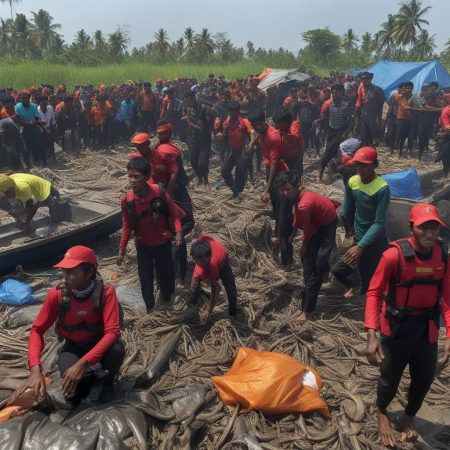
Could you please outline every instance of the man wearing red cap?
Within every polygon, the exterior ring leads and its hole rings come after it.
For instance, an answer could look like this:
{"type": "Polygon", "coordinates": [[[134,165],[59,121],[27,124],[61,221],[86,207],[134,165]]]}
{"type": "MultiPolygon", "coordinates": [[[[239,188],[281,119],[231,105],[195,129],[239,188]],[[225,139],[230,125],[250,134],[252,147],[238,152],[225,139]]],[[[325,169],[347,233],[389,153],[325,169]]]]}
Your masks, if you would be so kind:
{"type": "Polygon", "coordinates": [[[396,443],[395,435],[386,410],[395,396],[404,371],[408,364],[411,379],[405,411],[398,424],[401,434],[400,441],[413,441],[418,437],[414,425],[414,417],[419,410],[426,395],[434,379],[437,360],[437,346],[440,315],[444,317],[447,338],[445,342],[443,358],[438,362],[444,364],[448,361],[450,353],[450,272],[448,268],[448,245],[439,239],[440,226],[445,226],[435,206],[428,204],[417,204],[411,209],[409,219],[411,238],[393,242],[390,248],[383,253],[381,260],[371,281],[367,295],[365,318],[365,327],[368,331],[366,354],[368,361],[375,366],[380,366],[380,376],[377,392],[377,415],[380,436],[383,444],[395,447],[396,443]],[[380,328],[381,339],[377,339],[376,332],[380,328]]]}
{"type": "Polygon", "coordinates": [[[351,161],[352,166],[357,170],[357,174],[350,178],[346,186],[343,206],[340,212],[348,238],[353,237],[353,245],[333,267],[332,272],[336,279],[349,289],[346,296],[350,297],[355,294],[353,290],[359,282],[358,277],[358,267],[361,280],[361,295],[366,292],[371,278],[384,251],[387,247],[387,243],[385,231],[385,225],[390,198],[389,188],[386,182],[376,174],[375,170],[378,166],[377,151],[374,147],[363,147],[356,151],[351,161]]]}
{"type": "Polygon", "coordinates": [[[128,161],[127,169],[129,182],[132,188],[121,200],[121,206],[123,214],[123,228],[117,264],[122,265],[128,243],[133,234],[135,238],[138,264],[138,271],[143,298],[146,305],[147,312],[151,311],[155,304],[154,295],[154,274],[156,270],[162,299],[165,304],[169,306],[175,287],[175,278],[172,257],[172,238],[175,237],[175,245],[179,247],[182,243],[182,229],[177,207],[167,192],[162,192],[161,187],[156,184],[149,183],[150,173],[150,166],[144,158],[133,158],[128,161]]]}
{"type": "Polygon", "coordinates": [[[29,340],[29,358],[30,376],[16,392],[18,397],[30,387],[35,395],[36,401],[42,400],[46,391],[45,381],[42,369],[41,354],[44,347],[44,334],[55,322],[58,335],[65,341],[58,353],[58,364],[62,380],[61,390],[69,405],[75,407],[83,398],[87,396],[94,381],[94,365],[100,363],[107,374],[103,379],[104,383],[103,393],[104,401],[111,398],[113,381],[124,359],[125,349],[120,339],[119,304],[113,287],[104,285],[97,273],[97,262],[95,253],[92,249],[82,246],[74,246],[67,251],[63,260],[54,266],[63,270],[64,282],[51,290],[32,327],[29,340]]]}

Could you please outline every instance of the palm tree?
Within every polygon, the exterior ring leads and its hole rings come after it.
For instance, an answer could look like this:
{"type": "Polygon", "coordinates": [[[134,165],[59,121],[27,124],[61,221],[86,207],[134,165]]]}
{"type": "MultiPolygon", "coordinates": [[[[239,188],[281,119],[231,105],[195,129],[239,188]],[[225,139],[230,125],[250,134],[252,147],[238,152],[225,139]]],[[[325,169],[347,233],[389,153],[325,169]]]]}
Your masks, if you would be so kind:
{"type": "Polygon", "coordinates": [[[11,20],[11,19],[4,20],[3,18],[0,18],[0,53],[2,54],[6,53],[9,49],[10,48],[13,29],[14,25],[11,20]]]}
{"type": "Polygon", "coordinates": [[[106,47],[106,42],[102,31],[97,29],[94,33],[94,47],[97,52],[102,53],[105,51],[106,47]]]}
{"type": "Polygon", "coordinates": [[[120,58],[126,50],[129,42],[129,38],[127,32],[121,28],[119,28],[114,32],[108,35],[108,44],[111,56],[114,58],[120,58]]]}
{"type": "Polygon", "coordinates": [[[186,48],[188,52],[192,52],[194,45],[195,32],[194,31],[191,27],[187,27],[184,32],[184,36],[183,36],[186,43],[186,48]]]}
{"type": "Polygon", "coordinates": [[[53,42],[59,34],[57,30],[61,28],[61,24],[53,23],[54,18],[46,10],[41,9],[36,13],[32,11],[33,39],[35,44],[38,49],[43,50],[48,50],[53,42]]]}
{"type": "Polygon", "coordinates": [[[353,28],[349,28],[342,38],[342,47],[346,53],[350,53],[352,52],[356,49],[357,45],[357,41],[359,41],[359,39],[355,34],[352,29],[353,28]]]}
{"type": "Polygon", "coordinates": [[[167,33],[164,29],[160,28],[154,35],[154,40],[155,38],[154,44],[152,49],[155,55],[159,59],[164,59],[166,58],[170,48],[169,38],[167,33]]]}
{"type": "Polygon", "coordinates": [[[14,21],[13,12],[13,4],[21,3],[19,2],[22,0],[0,0],[3,3],[9,3],[10,7],[11,15],[11,20],[14,21]]]}
{"type": "Polygon", "coordinates": [[[177,60],[179,60],[183,57],[185,49],[185,43],[183,38],[181,36],[173,45],[173,51],[175,55],[177,60]]]}
{"type": "Polygon", "coordinates": [[[16,53],[19,57],[24,57],[30,48],[30,24],[24,14],[20,13],[16,15],[14,22],[13,37],[13,41],[14,49],[16,53]]]}
{"type": "Polygon", "coordinates": [[[394,37],[395,17],[389,13],[387,21],[381,24],[381,29],[376,33],[375,37],[375,41],[376,47],[378,51],[386,51],[389,53],[395,45],[393,35],[394,37]]]}
{"type": "Polygon", "coordinates": [[[393,32],[393,37],[395,42],[400,45],[408,45],[414,43],[416,39],[417,30],[421,31],[423,25],[429,25],[429,22],[422,17],[431,9],[431,6],[422,7],[422,2],[418,0],[410,0],[406,3],[402,3],[398,12],[394,17],[395,19],[395,24],[393,32]]]}
{"type": "Polygon", "coordinates": [[[435,35],[430,36],[427,30],[422,30],[418,36],[412,50],[413,54],[420,60],[426,60],[432,57],[433,51],[436,46],[434,37],[435,35]]]}
{"type": "Polygon", "coordinates": [[[362,54],[366,56],[370,56],[373,50],[373,41],[371,33],[367,32],[362,35],[361,40],[361,44],[360,49],[362,54]]]}
{"type": "Polygon", "coordinates": [[[88,35],[84,29],[80,29],[76,34],[73,44],[76,48],[82,51],[88,50],[92,48],[93,45],[91,37],[88,35]]]}
{"type": "Polygon", "coordinates": [[[195,35],[195,53],[197,57],[200,62],[206,62],[213,53],[214,51],[214,42],[207,28],[203,28],[200,34],[195,35]]]}

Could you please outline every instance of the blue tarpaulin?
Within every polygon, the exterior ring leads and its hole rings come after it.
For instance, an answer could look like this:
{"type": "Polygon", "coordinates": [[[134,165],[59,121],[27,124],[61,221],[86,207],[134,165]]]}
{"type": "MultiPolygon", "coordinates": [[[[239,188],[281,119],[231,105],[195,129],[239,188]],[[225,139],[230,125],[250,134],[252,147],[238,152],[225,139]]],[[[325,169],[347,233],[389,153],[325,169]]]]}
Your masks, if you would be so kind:
{"type": "Polygon", "coordinates": [[[414,200],[419,200],[423,198],[419,177],[416,169],[408,169],[408,170],[381,175],[381,176],[387,183],[390,190],[390,194],[392,198],[400,198],[414,200]]]}
{"type": "Polygon", "coordinates": [[[441,88],[450,86],[450,74],[442,64],[438,61],[426,62],[400,62],[381,60],[367,69],[367,71],[374,73],[373,83],[381,87],[384,91],[387,100],[390,98],[400,82],[411,81],[414,83],[414,92],[420,92],[422,85],[434,81],[438,82],[441,88]]]}

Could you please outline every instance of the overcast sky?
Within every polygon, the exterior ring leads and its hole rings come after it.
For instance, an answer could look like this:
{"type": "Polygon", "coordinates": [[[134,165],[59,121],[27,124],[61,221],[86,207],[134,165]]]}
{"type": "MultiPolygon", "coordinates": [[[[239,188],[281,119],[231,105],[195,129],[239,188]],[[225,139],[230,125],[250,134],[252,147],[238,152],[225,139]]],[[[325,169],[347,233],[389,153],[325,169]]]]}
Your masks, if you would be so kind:
{"type": "MultiPolygon", "coordinates": [[[[107,34],[113,31],[120,24],[128,27],[131,39],[131,47],[135,46],[140,47],[153,40],[154,33],[161,27],[167,31],[170,39],[175,39],[181,36],[186,27],[191,26],[197,31],[206,26],[212,33],[227,32],[234,45],[243,46],[250,39],[257,47],[272,48],[284,47],[296,52],[302,44],[300,34],[306,30],[328,26],[331,30],[342,35],[350,26],[358,36],[367,31],[372,33],[376,32],[389,13],[395,13],[398,9],[398,2],[393,0],[223,0],[28,0],[24,0],[14,6],[15,11],[25,13],[28,17],[31,11],[37,11],[40,7],[49,11],[57,23],[62,25],[61,31],[66,41],[72,41],[75,33],[82,28],[91,34],[98,28],[107,34]]],[[[424,0],[423,5],[433,5],[426,17],[430,23],[429,32],[435,35],[438,51],[442,50],[450,35],[449,26],[450,0],[424,0]]],[[[10,17],[9,4],[0,3],[0,17],[10,17]]]]}

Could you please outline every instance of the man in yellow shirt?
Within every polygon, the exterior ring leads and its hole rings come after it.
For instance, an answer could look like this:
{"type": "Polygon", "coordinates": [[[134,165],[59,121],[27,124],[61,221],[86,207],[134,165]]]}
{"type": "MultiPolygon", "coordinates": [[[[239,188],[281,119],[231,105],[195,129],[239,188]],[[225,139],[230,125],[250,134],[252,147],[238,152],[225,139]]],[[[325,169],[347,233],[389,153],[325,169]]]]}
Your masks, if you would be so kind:
{"type": "Polygon", "coordinates": [[[26,222],[22,222],[11,208],[6,208],[9,214],[17,220],[18,224],[28,232],[31,228],[31,222],[39,207],[48,207],[50,215],[50,220],[52,224],[58,222],[58,214],[56,206],[56,201],[60,196],[58,191],[53,187],[49,181],[34,175],[25,173],[15,173],[10,175],[0,174],[0,195],[10,199],[14,199],[20,202],[27,213],[26,222]]]}

